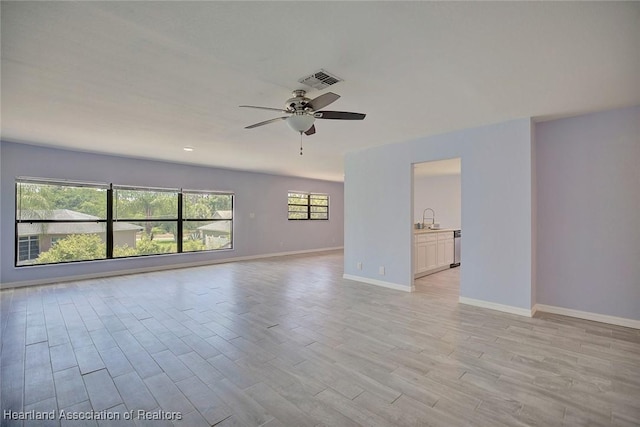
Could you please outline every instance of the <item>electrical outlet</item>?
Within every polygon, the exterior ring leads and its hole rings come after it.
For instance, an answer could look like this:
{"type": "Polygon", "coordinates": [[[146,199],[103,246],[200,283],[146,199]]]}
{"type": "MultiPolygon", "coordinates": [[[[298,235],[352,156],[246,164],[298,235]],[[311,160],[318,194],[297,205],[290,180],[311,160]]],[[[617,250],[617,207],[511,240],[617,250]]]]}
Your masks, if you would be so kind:
{"type": "Polygon", "coordinates": [[[379,269],[379,275],[385,275],[385,268],[384,266],[380,266],[379,269]]]}
{"type": "Polygon", "coordinates": [[[362,270],[362,262],[357,262],[357,268],[358,270],[362,270]]]}

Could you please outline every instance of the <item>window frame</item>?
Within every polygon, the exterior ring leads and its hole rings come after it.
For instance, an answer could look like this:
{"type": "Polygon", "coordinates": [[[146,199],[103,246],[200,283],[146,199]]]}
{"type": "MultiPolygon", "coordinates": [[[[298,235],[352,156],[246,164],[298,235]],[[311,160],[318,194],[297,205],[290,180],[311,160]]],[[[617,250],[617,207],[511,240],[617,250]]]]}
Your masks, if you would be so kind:
{"type": "Polygon", "coordinates": [[[180,195],[180,189],[172,188],[149,187],[122,185],[112,185],[111,201],[112,207],[112,213],[111,230],[107,233],[111,242],[108,246],[108,259],[121,259],[163,255],[173,255],[182,253],[179,237],[179,228],[180,204],[181,200],[180,195]],[[119,222],[132,223],[176,223],[176,233],[175,237],[176,243],[176,252],[163,252],[147,254],[141,254],[122,256],[115,256],[114,252],[116,248],[114,240],[115,236],[115,229],[112,227],[119,222]],[[176,197],[176,213],[175,217],[170,217],[138,218],[120,217],[118,213],[118,190],[124,191],[128,191],[156,193],[175,193],[176,197]]]}
{"type": "MultiPolygon", "coordinates": [[[[27,177],[15,177],[15,223],[14,266],[18,268],[69,263],[93,261],[116,260],[146,256],[173,255],[188,253],[210,252],[234,249],[234,213],[235,193],[230,191],[200,190],[189,190],[173,188],[166,188],[118,185],[103,183],[27,177]],[[105,257],[101,258],[40,263],[27,262],[38,258],[30,257],[32,240],[37,241],[38,247],[38,256],[46,251],[42,252],[42,240],[40,235],[30,234],[23,236],[19,236],[19,227],[23,224],[49,224],[52,223],[94,223],[105,224],[104,238],[106,246],[105,257]],[[86,187],[106,190],[105,194],[106,213],[105,218],[100,217],[93,219],[60,219],[24,218],[21,208],[22,200],[21,184],[27,184],[75,187],[86,187]],[[140,254],[114,257],[114,225],[119,222],[131,222],[135,223],[150,222],[167,222],[176,224],[176,250],[168,253],[146,254],[140,254]],[[165,192],[176,193],[176,216],[161,218],[127,218],[118,216],[117,207],[117,190],[165,192]],[[205,222],[224,221],[230,222],[229,244],[219,248],[183,251],[183,224],[193,221],[205,222]],[[183,195],[196,193],[230,196],[231,202],[231,211],[230,218],[183,218],[183,195]],[[20,259],[20,246],[27,245],[29,259],[20,259]]],[[[55,246],[52,241],[51,248],[55,246]]],[[[53,207],[52,211],[57,209],[53,207]]]]}
{"type": "MultiPolygon", "coordinates": [[[[108,252],[108,221],[109,217],[108,206],[109,192],[110,185],[104,183],[66,180],[58,180],[46,178],[20,177],[16,177],[15,182],[15,205],[14,214],[16,219],[15,224],[14,267],[25,267],[60,264],[75,262],[98,261],[107,259],[108,252]],[[106,249],[104,258],[100,258],[80,260],[61,261],[53,263],[34,263],[18,264],[26,260],[20,260],[19,247],[19,224],[57,224],[98,224],[102,223],[107,224],[105,228],[106,249]],[[21,205],[22,200],[20,184],[32,184],[46,186],[50,186],[99,189],[106,190],[105,201],[106,205],[106,214],[104,219],[99,217],[92,219],[56,219],[52,218],[44,219],[33,218],[27,219],[19,218],[18,212],[24,212],[21,205]]],[[[46,251],[42,252],[42,240],[38,234],[38,247],[39,251],[38,256],[46,251]]],[[[30,258],[26,261],[37,259],[37,258],[30,258]]]]}
{"type": "Polygon", "coordinates": [[[318,193],[302,191],[289,191],[287,200],[288,202],[288,221],[328,221],[330,218],[329,214],[330,210],[330,195],[325,193],[318,193]],[[311,214],[325,213],[323,212],[315,212],[311,209],[314,207],[322,207],[326,208],[326,215],[322,218],[313,218],[311,214]],[[326,199],[326,204],[312,204],[311,202],[315,195],[317,199],[322,198],[326,199]],[[291,203],[291,198],[296,198],[300,199],[306,197],[306,203],[291,203]],[[291,206],[300,207],[306,207],[306,212],[298,210],[291,210],[291,206]],[[292,218],[290,214],[301,214],[301,213],[306,215],[302,218],[292,218]]]}
{"type": "Polygon", "coordinates": [[[180,208],[181,224],[179,225],[181,238],[181,253],[193,253],[209,251],[233,250],[234,246],[234,242],[233,238],[234,234],[235,198],[235,193],[230,192],[199,190],[182,190],[180,197],[180,208]],[[227,247],[214,249],[207,249],[195,251],[183,251],[184,237],[184,224],[190,222],[226,222],[230,222],[229,246],[227,247]],[[183,212],[185,205],[184,195],[200,194],[226,196],[230,196],[231,210],[231,218],[191,218],[188,214],[183,212]]]}

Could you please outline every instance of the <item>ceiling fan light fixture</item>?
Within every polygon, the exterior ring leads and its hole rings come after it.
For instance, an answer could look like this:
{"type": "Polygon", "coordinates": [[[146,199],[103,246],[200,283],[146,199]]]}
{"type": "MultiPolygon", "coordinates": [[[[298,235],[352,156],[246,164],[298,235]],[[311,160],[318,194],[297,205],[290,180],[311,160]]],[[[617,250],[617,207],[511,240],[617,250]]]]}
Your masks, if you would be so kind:
{"type": "Polygon", "coordinates": [[[316,134],[316,129],[314,123],[316,119],[351,120],[363,120],[366,115],[362,113],[358,113],[339,111],[327,111],[322,109],[331,104],[341,97],[333,92],[327,92],[312,99],[306,98],[306,91],[302,89],[293,90],[293,97],[287,100],[284,109],[247,105],[240,105],[240,107],[279,111],[288,115],[283,116],[267,120],[247,126],[244,129],[251,129],[272,123],[282,121],[286,121],[289,127],[301,135],[301,139],[303,133],[308,136],[316,134]]]}
{"type": "Polygon", "coordinates": [[[299,133],[305,132],[311,128],[314,123],[315,119],[312,115],[301,112],[302,114],[297,113],[292,115],[286,119],[286,121],[290,128],[299,133]]]}

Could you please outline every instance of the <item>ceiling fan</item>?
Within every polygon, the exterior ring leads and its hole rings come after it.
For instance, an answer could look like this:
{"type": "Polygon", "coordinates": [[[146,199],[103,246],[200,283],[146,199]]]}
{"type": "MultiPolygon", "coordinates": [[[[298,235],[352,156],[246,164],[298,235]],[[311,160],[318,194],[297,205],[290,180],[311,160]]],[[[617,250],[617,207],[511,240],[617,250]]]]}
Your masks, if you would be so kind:
{"type": "Polygon", "coordinates": [[[306,98],[306,90],[293,90],[293,97],[287,100],[284,108],[275,108],[245,105],[241,105],[240,107],[252,108],[275,111],[288,114],[284,116],[260,122],[246,127],[244,129],[250,129],[283,120],[295,131],[309,135],[313,135],[316,131],[314,123],[316,119],[353,120],[363,120],[367,114],[350,112],[336,111],[317,111],[340,99],[339,95],[329,92],[312,99],[306,98]]]}

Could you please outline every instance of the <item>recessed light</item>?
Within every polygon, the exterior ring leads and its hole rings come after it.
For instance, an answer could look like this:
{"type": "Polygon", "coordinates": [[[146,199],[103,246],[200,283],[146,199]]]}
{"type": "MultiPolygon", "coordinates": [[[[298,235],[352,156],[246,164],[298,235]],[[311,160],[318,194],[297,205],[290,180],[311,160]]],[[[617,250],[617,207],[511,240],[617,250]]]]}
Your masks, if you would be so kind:
{"type": "Polygon", "coordinates": [[[190,146],[187,146],[182,149],[185,151],[190,152],[194,151],[194,148],[190,146]]]}

